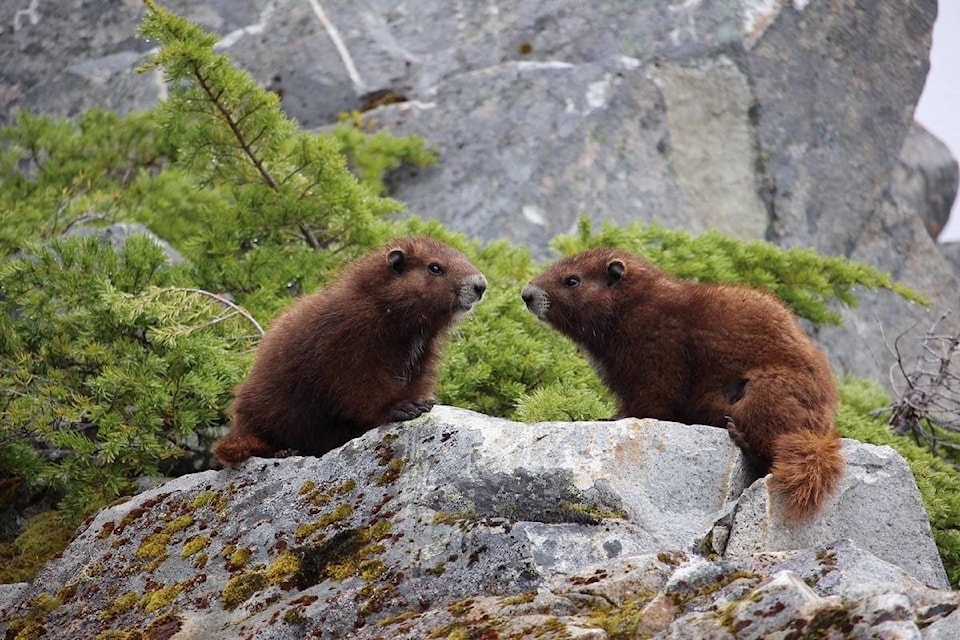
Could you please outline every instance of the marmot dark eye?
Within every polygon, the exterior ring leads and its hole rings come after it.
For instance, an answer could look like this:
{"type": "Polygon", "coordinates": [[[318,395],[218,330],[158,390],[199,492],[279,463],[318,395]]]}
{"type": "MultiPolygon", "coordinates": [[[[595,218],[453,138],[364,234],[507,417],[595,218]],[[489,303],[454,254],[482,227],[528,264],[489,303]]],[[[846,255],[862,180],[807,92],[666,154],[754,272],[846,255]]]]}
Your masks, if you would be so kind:
{"type": "Polygon", "coordinates": [[[578,277],[574,276],[570,276],[565,278],[563,282],[564,286],[569,288],[573,288],[579,286],[581,281],[578,277]]]}
{"type": "Polygon", "coordinates": [[[443,270],[442,266],[437,263],[431,263],[428,267],[429,272],[434,275],[443,275],[443,270]]]}

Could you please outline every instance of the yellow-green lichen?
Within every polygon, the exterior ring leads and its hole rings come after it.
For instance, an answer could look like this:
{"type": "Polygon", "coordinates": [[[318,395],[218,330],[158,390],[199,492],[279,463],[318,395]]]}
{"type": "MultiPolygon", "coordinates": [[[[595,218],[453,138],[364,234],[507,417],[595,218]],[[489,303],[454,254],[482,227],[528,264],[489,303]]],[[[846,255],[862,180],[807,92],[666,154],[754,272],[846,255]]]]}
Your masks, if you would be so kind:
{"type": "Polygon", "coordinates": [[[79,578],[82,580],[93,580],[103,575],[106,569],[104,564],[100,562],[86,564],[79,572],[79,578]]]}
{"type": "Polygon", "coordinates": [[[197,536],[187,541],[183,546],[180,554],[182,558],[189,558],[208,546],[212,539],[208,536],[197,536]]]}
{"type": "Polygon", "coordinates": [[[358,593],[358,599],[364,599],[358,610],[359,616],[365,618],[381,611],[386,603],[390,601],[396,594],[396,585],[388,583],[367,583],[358,593]]]}
{"type": "Polygon", "coordinates": [[[698,588],[691,587],[683,591],[677,590],[666,594],[677,607],[683,607],[693,599],[710,595],[736,581],[742,579],[749,580],[759,583],[761,576],[756,573],[742,570],[738,570],[721,576],[698,588]]]}
{"type": "Polygon", "coordinates": [[[424,612],[414,611],[406,611],[406,612],[383,619],[375,623],[379,627],[391,626],[397,624],[402,623],[414,618],[422,616],[424,612]]]}
{"type": "Polygon", "coordinates": [[[76,594],[77,589],[76,584],[71,583],[65,586],[58,591],[56,595],[56,599],[63,603],[70,601],[76,594]]]}
{"type": "Polygon", "coordinates": [[[385,571],[385,564],[380,560],[367,560],[360,564],[359,569],[360,577],[368,581],[374,580],[380,577],[385,571]]]}
{"type": "Polygon", "coordinates": [[[118,597],[111,602],[106,609],[100,612],[99,617],[100,621],[108,622],[132,609],[138,602],[140,598],[135,592],[129,592],[118,597]]]}
{"type": "Polygon", "coordinates": [[[299,610],[295,609],[289,609],[284,613],[283,618],[284,622],[292,625],[301,623],[303,621],[303,617],[299,610]]]}
{"type": "Polygon", "coordinates": [[[275,561],[265,570],[265,576],[271,584],[279,584],[289,579],[301,570],[301,562],[299,557],[295,554],[285,551],[279,555],[275,561]]]}
{"type": "Polygon", "coordinates": [[[300,525],[294,532],[294,537],[296,542],[300,543],[302,542],[324,527],[322,523],[318,521],[302,525],[300,525]]]}
{"type": "Polygon", "coordinates": [[[324,490],[317,485],[317,483],[311,480],[305,481],[298,490],[298,494],[306,500],[316,506],[324,506],[332,501],[336,498],[344,495],[352,491],[358,486],[354,479],[348,479],[339,485],[329,490],[324,490]]]}
{"type": "Polygon", "coordinates": [[[192,506],[196,509],[204,507],[214,502],[217,497],[217,493],[212,491],[206,491],[198,494],[192,502],[192,506]]]}
{"type": "Polygon", "coordinates": [[[472,608],[475,602],[474,598],[466,598],[466,599],[454,602],[447,606],[447,611],[455,616],[463,616],[472,608]]]}
{"type": "Polygon", "coordinates": [[[183,581],[145,594],[140,602],[140,606],[144,611],[149,613],[170,605],[173,601],[186,587],[189,582],[183,581]]]}
{"type": "Polygon", "coordinates": [[[664,552],[658,553],[657,558],[660,562],[673,566],[677,566],[687,561],[687,555],[680,551],[673,551],[669,552],[664,552]]]}
{"type": "Polygon", "coordinates": [[[27,614],[21,618],[10,619],[6,637],[13,638],[17,640],[36,640],[45,635],[47,631],[43,624],[44,618],[62,604],[60,600],[53,595],[43,592],[32,598],[27,602],[28,608],[27,614]]]}
{"type": "Polygon", "coordinates": [[[342,580],[352,576],[357,576],[374,579],[380,576],[386,569],[382,563],[372,561],[384,551],[384,546],[378,542],[389,535],[391,527],[390,520],[381,520],[366,528],[341,531],[317,545],[294,550],[298,555],[303,567],[297,577],[302,589],[327,579],[342,580]]]}
{"type": "Polygon", "coordinates": [[[383,486],[394,483],[399,477],[405,464],[405,460],[401,458],[394,458],[387,463],[386,468],[382,474],[377,478],[377,486],[383,486]]]}
{"type": "Polygon", "coordinates": [[[164,527],[164,532],[172,534],[181,531],[194,523],[194,518],[189,515],[184,515],[178,517],[171,521],[164,527]]]}
{"type": "Polygon", "coordinates": [[[228,559],[228,568],[231,570],[235,570],[240,569],[246,566],[252,556],[252,550],[241,546],[231,553],[228,559]]]}
{"type": "Polygon", "coordinates": [[[383,539],[390,534],[392,526],[391,520],[380,520],[373,524],[368,530],[370,540],[378,541],[383,539]]]}
{"type": "Polygon", "coordinates": [[[446,640],[468,640],[472,635],[466,626],[460,622],[454,622],[439,628],[430,633],[426,638],[433,639],[437,639],[442,638],[446,640]]]}
{"type": "Polygon", "coordinates": [[[135,552],[136,557],[147,559],[152,559],[165,558],[167,555],[167,547],[170,541],[171,535],[165,532],[152,534],[144,538],[141,544],[135,552]]]}
{"type": "Polygon", "coordinates": [[[352,516],[354,512],[354,509],[352,505],[348,503],[339,504],[332,512],[321,517],[319,521],[320,525],[324,527],[344,520],[352,516]]]}
{"type": "Polygon", "coordinates": [[[569,520],[577,522],[583,522],[591,524],[598,524],[605,519],[627,519],[627,514],[623,509],[618,510],[599,505],[590,504],[579,502],[564,501],[560,503],[559,507],[561,511],[569,520]]]}
{"type": "Polygon", "coordinates": [[[591,624],[604,630],[609,640],[627,640],[650,637],[650,633],[645,633],[642,627],[644,619],[644,610],[657,594],[657,591],[645,591],[636,594],[632,597],[625,600],[618,606],[614,608],[605,608],[594,611],[589,618],[591,624]]]}
{"type": "Polygon", "coordinates": [[[538,593],[535,591],[525,592],[525,593],[503,598],[499,601],[502,606],[511,606],[532,603],[535,599],[538,593]]]}
{"type": "Polygon", "coordinates": [[[229,580],[221,595],[221,604],[225,610],[231,611],[254,595],[257,592],[267,587],[269,582],[266,576],[260,572],[253,572],[239,575],[229,580]]]}
{"type": "Polygon", "coordinates": [[[455,512],[443,511],[436,512],[433,519],[433,524],[446,524],[450,525],[470,519],[473,514],[469,511],[465,510],[455,512]]]}
{"type": "MultiPolygon", "coordinates": [[[[566,624],[558,618],[551,617],[544,622],[536,627],[536,637],[567,638],[571,637],[569,630],[566,624]]],[[[639,640],[643,637],[639,636],[632,640],[639,640]]],[[[614,640],[611,636],[606,640],[614,640]]]]}
{"type": "Polygon", "coordinates": [[[201,569],[207,566],[209,561],[209,557],[207,553],[198,553],[192,563],[194,568],[201,569]]]}

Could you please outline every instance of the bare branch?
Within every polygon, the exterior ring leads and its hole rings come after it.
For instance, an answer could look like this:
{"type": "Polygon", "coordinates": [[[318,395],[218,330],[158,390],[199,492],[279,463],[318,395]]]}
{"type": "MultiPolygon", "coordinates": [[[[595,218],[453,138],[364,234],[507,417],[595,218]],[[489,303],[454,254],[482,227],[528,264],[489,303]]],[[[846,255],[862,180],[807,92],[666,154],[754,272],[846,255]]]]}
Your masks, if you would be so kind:
{"type": "Polygon", "coordinates": [[[179,287],[171,287],[171,290],[179,291],[201,295],[208,297],[229,308],[249,321],[256,329],[261,338],[264,334],[264,330],[260,324],[244,309],[238,305],[221,296],[205,290],[193,288],[179,287]]]}
{"type": "Polygon", "coordinates": [[[893,372],[898,369],[903,381],[903,389],[898,391],[899,399],[892,405],[879,411],[892,411],[888,422],[895,433],[912,435],[916,442],[924,441],[935,451],[939,447],[960,451],[960,441],[955,437],[945,437],[942,432],[960,433],[960,378],[952,369],[954,357],[960,350],[960,333],[953,335],[938,333],[938,329],[950,313],[946,311],[929,327],[922,338],[918,355],[912,368],[908,370],[904,364],[901,349],[901,341],[905,333],[899,335],[890,350],[896,361],[891,368],[891,386],[896,390],[898,385],[893,384],[893,372]]]}

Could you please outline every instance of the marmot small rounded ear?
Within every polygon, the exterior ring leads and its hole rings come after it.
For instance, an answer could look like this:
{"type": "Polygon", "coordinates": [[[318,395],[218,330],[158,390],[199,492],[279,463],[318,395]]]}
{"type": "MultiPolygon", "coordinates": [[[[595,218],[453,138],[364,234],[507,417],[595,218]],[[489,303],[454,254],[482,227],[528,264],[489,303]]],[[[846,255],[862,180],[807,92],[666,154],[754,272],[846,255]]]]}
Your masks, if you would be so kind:
{"type": "Polygon", "coordinates": [[[395,249],[390,251],[387,257],[387,261],[393,271],[399,274],[403,274],[405,267],[405,262],[404,264],[405,257],[403,251],[399,249],[395,249]]]}
{"type": "Polygon", "coordinates": [[[626,268],[623,262],[619,260],[613,260],[608,264],[607,271],[607,286],[612,286],[620,282],[623,278],[626,272],[626,268]]]}

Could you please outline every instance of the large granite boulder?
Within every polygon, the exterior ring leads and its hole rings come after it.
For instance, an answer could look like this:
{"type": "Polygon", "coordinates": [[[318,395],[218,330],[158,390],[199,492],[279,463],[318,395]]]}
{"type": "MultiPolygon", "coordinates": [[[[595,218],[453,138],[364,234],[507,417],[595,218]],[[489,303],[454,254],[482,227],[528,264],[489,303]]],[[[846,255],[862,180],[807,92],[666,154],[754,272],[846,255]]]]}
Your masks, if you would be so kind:
{"type": "Polygon", "coordinates": [[[629,637],[628,628],[660,638],[733,637],[730,629],[751,629],[744,637],[763,637],[786,630],[844,630],[843,637],[919,637],[920,628],[960,629],[958,594],[950,591],[915,484],[902,459],[887,448],[844,442],[848,472],[837,494],[816,519],[798,527],[784,527],[775,500],[767,505],[765,481],[751,484],[741,455],[723,429],[633,419],[586,423],[515,423],[440,405],[418,420],[373,430],[320,458],[252,459],[234,470],[210,471],[180,477],[96,514],[62,555],[48,564],[32,583],[0,590],[0,632],[45,631],[48,637],[92,638],[137,629],[149,637],[208,638],[545,637],[629,637]],[[914,635],[877,636],[891,626],[914,635]]]}
{"type": "Polygon", "coordinates": [[[960,167],[947,146],[923,126],[915,122],[908,132],[892,173],[891,188],[895,198],[905,201],[904,208],[915,210],[932,238],[937,238],[946,225],[960,185],[960,167]]]}

